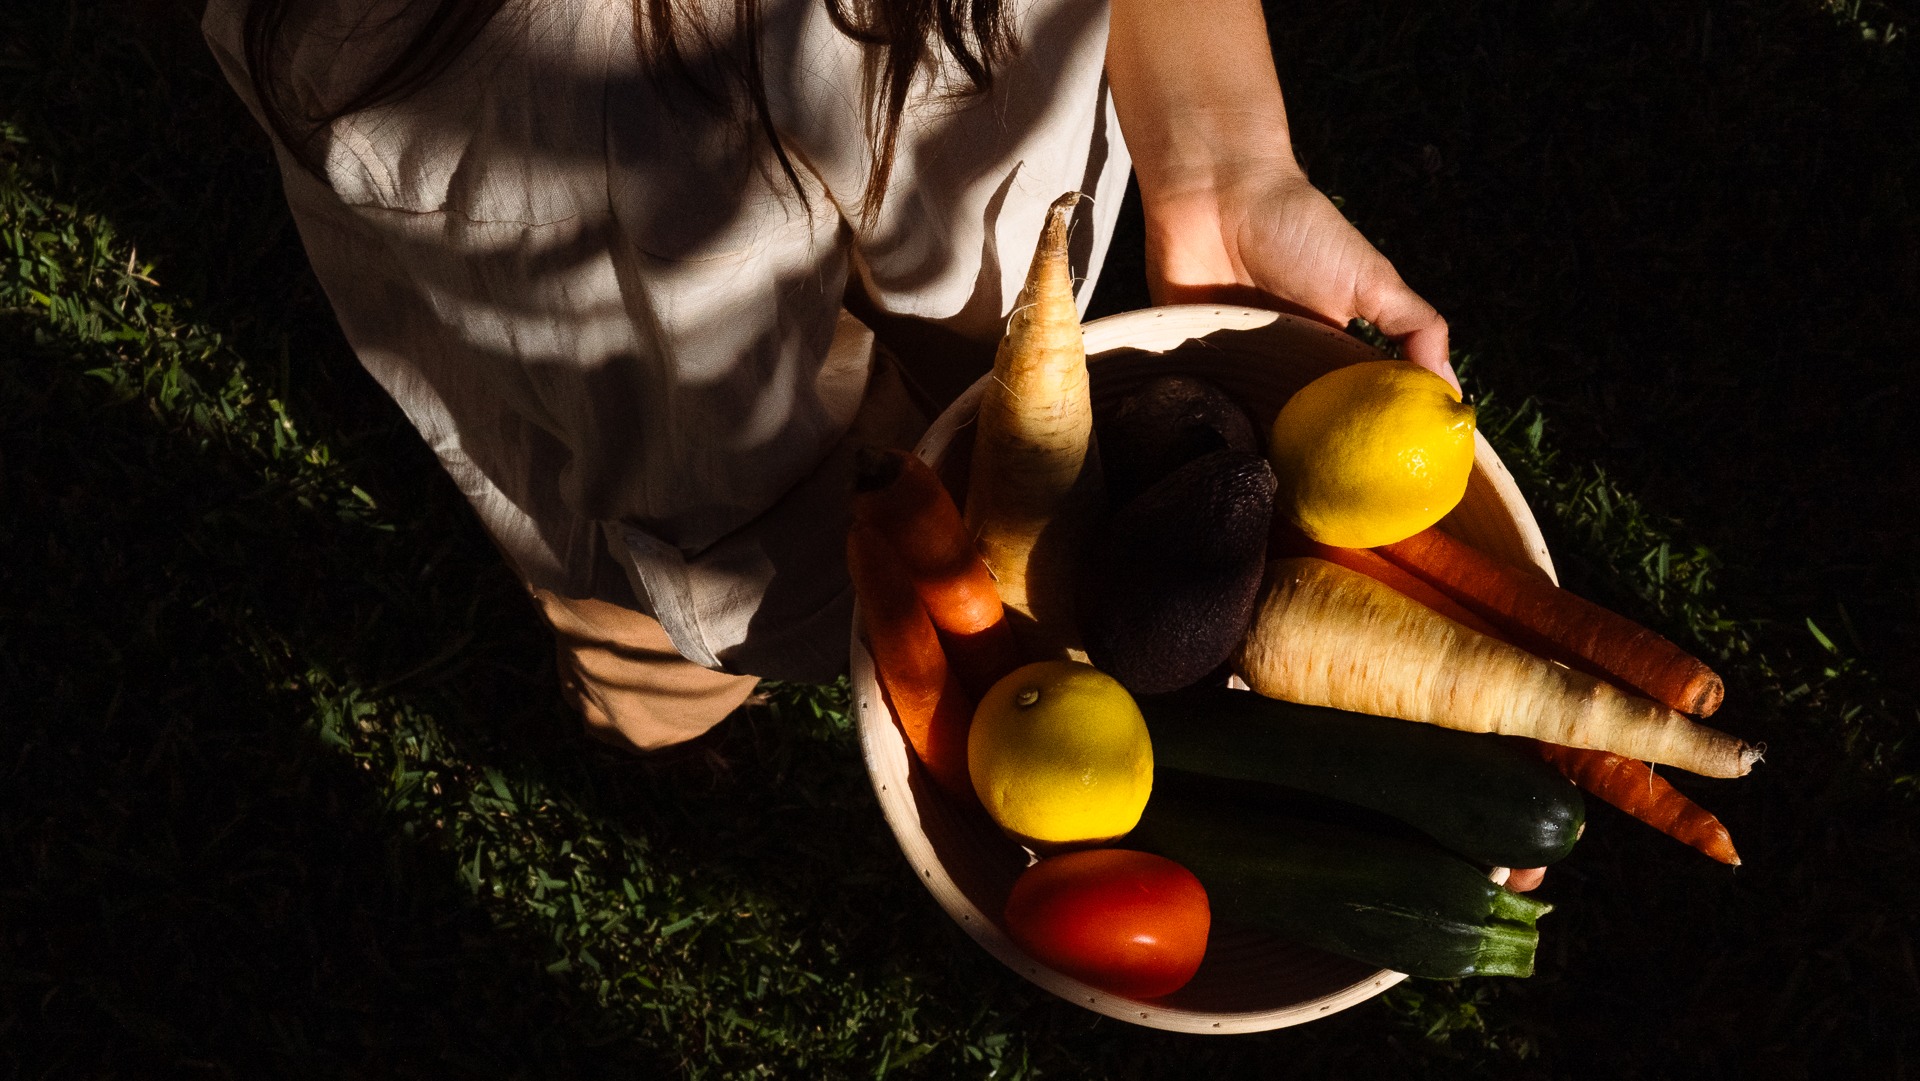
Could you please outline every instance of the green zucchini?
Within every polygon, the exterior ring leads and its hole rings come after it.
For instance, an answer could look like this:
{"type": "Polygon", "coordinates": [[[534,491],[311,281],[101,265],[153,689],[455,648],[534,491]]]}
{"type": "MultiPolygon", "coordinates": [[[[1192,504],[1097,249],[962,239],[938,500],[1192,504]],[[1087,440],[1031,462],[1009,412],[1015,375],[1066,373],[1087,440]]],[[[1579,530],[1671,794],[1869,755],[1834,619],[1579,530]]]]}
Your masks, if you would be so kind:
{"type": "Polygon", "coordinates": [[[1188,776],[1183,783],[1158,784],[1140,824],[1126,843],[1164,855],[1189,869],[1205,887],[1214,917],[1411,975],[1443,979],[1471,975],[1531,976],[1538,938],[1535,920],[1552,906],[1495,885],[1478,869],[1424,841],[1385,836],[1308,817],[1287,815],[1263,805],[1239,806],[1220,784],[1188,776]],[[1197,779],[1207,790],[1194,792],[1197,779]]]}
{"type": "Polygon", "coordinates": [[[1369,809],[1401,821],[1470,860],[1490,866],[1531,867],[1548,865],[1569,853],[1584,824],[1585,805],[1579,789],[1548,764],[1501,737],[1292,703],[1225,688],[1209,688],[1138,699],[1148,724],[1157,769],[1173,769],[1211,776],[1278,785],[1369,809]]]}

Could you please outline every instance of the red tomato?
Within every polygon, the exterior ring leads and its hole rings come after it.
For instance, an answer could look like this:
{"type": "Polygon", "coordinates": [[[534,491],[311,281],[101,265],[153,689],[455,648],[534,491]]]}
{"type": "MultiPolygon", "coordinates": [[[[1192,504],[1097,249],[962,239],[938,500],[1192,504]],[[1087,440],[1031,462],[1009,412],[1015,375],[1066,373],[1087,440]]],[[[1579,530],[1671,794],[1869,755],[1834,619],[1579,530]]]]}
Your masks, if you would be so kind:
{"type": "Polygon", "coordinates": [[[1210,926],[1210,910],[1205,890],[1194,875],[1179,864],[1154,854],[1118,849],[1092,849],[1050,857],[1028,868],[1014,885],[1003,915],[1011,937],[1035,959],[1110,993],[1132,998],[1155,998],[1176,991],[1190,980],[1202,961],[1210,926]]]}

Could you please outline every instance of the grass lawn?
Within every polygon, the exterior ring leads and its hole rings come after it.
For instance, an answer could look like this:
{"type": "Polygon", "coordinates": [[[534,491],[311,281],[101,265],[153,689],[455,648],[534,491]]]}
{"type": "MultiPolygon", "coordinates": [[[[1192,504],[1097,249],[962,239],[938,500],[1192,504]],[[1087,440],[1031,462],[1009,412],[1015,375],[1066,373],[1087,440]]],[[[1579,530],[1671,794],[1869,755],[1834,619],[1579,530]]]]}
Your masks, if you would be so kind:
{"type": "MultiPolygon", "coordinates": [[[[1539,973],[1527,981],[1412,981],[1379,1000],[1302,1028],[1234,1038],[1181,1037],[1113,1023],[1041,994],[972,946],[913,880],[875,808],[838,688],[783,686],[714,745],[642,762],[588,744],[557,698],[542,626],[431,456],[346,350],[300,254],[263,141],[170,1],[45,0],[0,11],[0,850],[0,1074],[23,1077],[1209,1077],[1897,1078],[1920,1072],[1920,805],[1919,533],[1914,354],[1920,338],[1920,203],[1912,5],[1887,2],[1461,3],[1430,10],[1340,2],[1271,16],[1300,151],[1313,176],[1446,314],[1485,427],[1533,502],[1566,583],[1712,658],[1730,684],[1717,724],[1769,745],[1768,762],[1738,783],[1674,779],[1728,822],[1747,864],[1725,869],[1597,804],[1582,845],[1548,877],[1539,973]]],[[[1141,305],[1137,222],[1129,221],[1095,304],[1103,312],[1141,305]]]]}

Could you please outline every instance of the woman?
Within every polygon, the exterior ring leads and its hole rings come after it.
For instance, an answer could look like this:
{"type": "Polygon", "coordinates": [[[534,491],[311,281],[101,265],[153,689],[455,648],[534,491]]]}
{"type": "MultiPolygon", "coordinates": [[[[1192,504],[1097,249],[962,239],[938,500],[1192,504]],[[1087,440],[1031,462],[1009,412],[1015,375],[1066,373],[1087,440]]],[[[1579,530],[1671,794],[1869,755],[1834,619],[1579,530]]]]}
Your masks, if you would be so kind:
{"type": "Polygon", "coordinates": [[[859,441],[908,444],[934,409],[983,370],[1023,274],[1045,205],[1066,189],[1092,195],[1079,235],[1085,306],[1132,168],[1146,212],[1149,285],[1156,302],[1220,300],[1292,307],[1339,325],[1363,317],[1400,342],[1408,358],[1448,375],[1445,323],[1307,181],[1295,162],[1260,6],[1249,0],[869,0],[226,0],[212,0],[203,27],[229,78],[273,137],[301,237],[354,349],[434,448],[557,631],[564,690],[597,733],[647,749],[702,733],[747,697],[757,676],[819,681],[844,669],[850,599],[842,558],[850,451],[859,441]]]}

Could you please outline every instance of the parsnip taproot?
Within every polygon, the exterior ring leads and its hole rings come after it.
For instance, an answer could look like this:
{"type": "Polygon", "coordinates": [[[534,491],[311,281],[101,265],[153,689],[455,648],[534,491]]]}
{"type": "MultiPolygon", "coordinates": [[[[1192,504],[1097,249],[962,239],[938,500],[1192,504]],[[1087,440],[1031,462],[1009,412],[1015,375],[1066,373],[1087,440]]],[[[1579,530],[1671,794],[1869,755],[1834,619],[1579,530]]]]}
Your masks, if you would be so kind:
{"type": "Polygon", "coordinates": [[[1055,655],[1079,644],[1072,613],[1073,562],[1101,494],[1087,367],[1068,255],[1069,228],[1080,194],[1067,192],[1051,205],[1025,282],[996,354],[992,376],[979,405],[965,509],[966,521],[1002,599],[1013,615],[1016,632],[1032,654],[1055,655]]]}
{"type": "Polygon", "coordinates": [[[1275,698],[1463,729],[1525,736],[1565,746],[1597,749],[1715,777],[1744,776],[1761,755],[1758,749],[1728,734],[1698,724],[1659,703],[1626,694],[1597,679],[1465,628],[1364,575],[1316,558],[1294,558],[1272,562],[1253,627],[1235,663],[1252,689],[1275,698]]]}

